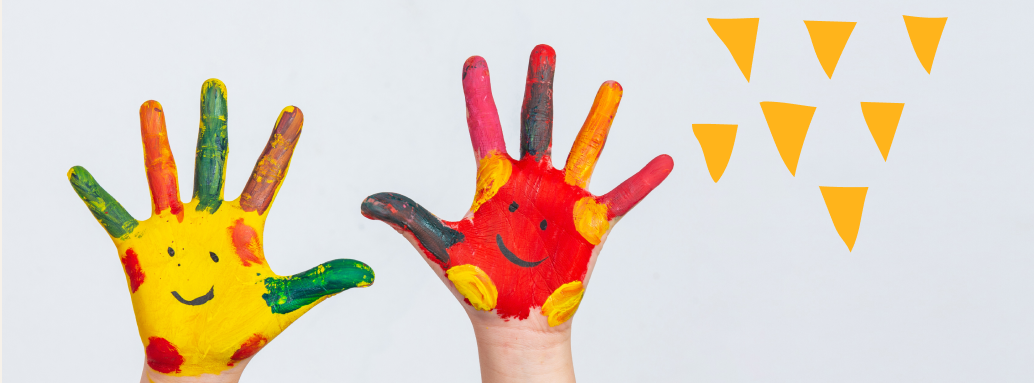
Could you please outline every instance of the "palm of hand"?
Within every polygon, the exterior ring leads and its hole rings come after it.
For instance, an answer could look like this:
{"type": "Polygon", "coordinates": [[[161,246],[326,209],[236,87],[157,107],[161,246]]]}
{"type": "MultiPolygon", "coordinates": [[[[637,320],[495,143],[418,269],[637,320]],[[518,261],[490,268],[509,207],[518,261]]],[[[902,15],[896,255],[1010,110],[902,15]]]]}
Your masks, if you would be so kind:
{"type": "Polygon", "coordinates": [[[584,283],[591,270],[591,262],[613,224],[663,180],[672,169],[672,159],[665,155],[659,156],[638,173],[604,196],[594,196],[585,189],[605,141],[622,93],[621,86],[612,80],[603,84],[563,170],[554,168],[551,161],[552,109],[552,81],[556,58],[552,48],[541,44],[532,52],[522,116],[521,159],[516,161],[506,153],[496,109],[491,94],[487,64],[480,56],[467,59],[463,74],[468,113],[468,123],[478,165],[477,191],[470,211],[458,222],[442,221],[408,198],[397,194],[382,193],[371,196],[362,204],[364,216],[385,221],[410,238],[427,259],[438,265],[468,306],[479,311],[492,311],[505,320],[525,320],[537,307],[551,327],[566,323],[576,311],[584,292],[584,283]]]}
{"type": "Polygon", "coordinates": [[[141,222],[134,219],[80,166],[68,171],[71,184],[115,242],[126,275],[140,334],[146,350],[148,365],[157,372],[186,376],[216,374],[253,355],[299,317],[325,298],[351,287],[366,287],[374,281],[373,271],[361,262],[339,258],[293,276],[281,277],[272,272],[263,253],[262,234],[269,207],[282,182],[301,131],[303,116],[298,108],[288,107],[281,113],[271,138],[239,200],[223,201],[223,180],[227,151],[225,86],[214,78],[203,85],[201,131],[199,135],[193,200],[186,204],[180,203],[176,167],[169,148],[161,105],[154,101],[145,102],[140,110],[147,174],[152,196],[153,216],[141,222]]]}

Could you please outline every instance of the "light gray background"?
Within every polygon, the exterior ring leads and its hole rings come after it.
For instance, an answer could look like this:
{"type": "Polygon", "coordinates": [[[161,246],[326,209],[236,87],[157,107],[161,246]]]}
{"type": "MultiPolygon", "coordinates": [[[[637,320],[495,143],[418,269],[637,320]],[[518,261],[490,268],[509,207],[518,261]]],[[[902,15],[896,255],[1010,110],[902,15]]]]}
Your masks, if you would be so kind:
{"type": "Polygon", "coordinates": [[[403,192],[445,219],[460,219],[473,195],[475,170],[465,120],[460,74],[464,59],[480,54],[490,63],[495,97],[511,153],[518,152],[518,119],[528,55],[535,44],[549,43],[557,50],[554,157],[563,160],[601,82],[618,79],[626,92],[590,190],[601,195],[660,153],[671,154],[676,164],[672,175],[616,227],[601,257],[574,324],[573,343],[577,376],[584,381],[699,381],[718,382],[1031,381],[1034,377],[1034,289],[1031,123],[1031,7],[1028,2],[867,1],[832,5],[825,1],[515,4],[418,2],[173,4],[7,1],[3,22],[5,56],[5,206],[6,377],[10,381],[135,381],[144,359],[122,270],[110,241],[69,186],[64,174],[71,165],[84,165],[139,220],[148,217],[150,207],[139,136],[138,106],[150,98],[164,104],[183,195],[190,195],[200,86],[207,77],[221,78],[229,88],[231,149],[226,182],[228,199],[239,194],[282,106],[298,105],[306,114],[305,132],[266,227],[266,255],[275,272],[290,275],[332,258],[364,260],[378,272],[375,286],[345,292],[316,307],[261,352],[245,372],[244,381],[476,381],[479,373],[473,333],[462,310],[408,243],[387,226],[358,214],[363,196],[382,191],[403,192]],[[777,101],[818,106],[794,178],[777,154],[758,102],[777,101]],[[850,254],[834,229],[817,186],[869,186],[858,242],[850,254]],[[705,18],[761,17],[751,83],[747,83],[705,18]],[[710,181],[691,123],[739,123],[735,150],[720,183],[710,181]],[[804,20],[858,21],[831,81],[819,68],[804,20]],[[863,121],[859,101],[906,103],[889,159],[885,164],[863,121]],[[930,76],[915,58],[902,16],[949,17],[930,76]]]}

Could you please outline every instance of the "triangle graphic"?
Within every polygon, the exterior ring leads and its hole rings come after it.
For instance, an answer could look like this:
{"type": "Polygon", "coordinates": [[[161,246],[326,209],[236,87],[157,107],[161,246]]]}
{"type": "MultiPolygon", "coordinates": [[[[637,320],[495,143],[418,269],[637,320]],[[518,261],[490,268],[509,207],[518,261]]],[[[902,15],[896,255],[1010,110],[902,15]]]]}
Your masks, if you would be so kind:
{"type": "Polygon", "coordinates": [[[864,118],[872,135],[886,162],[896,131],[904,105],[903,103],[861,102],[861,107],[864,118]]]}
{"type": "Polygon", "coordinates": [[[820,190],[836,230],[851,252],[857,237],[865,199],[868,187],[836,187],[820,186],[820,190]]]}
{"type": "Polygon", "coordinates": [[[759,18],[722,19],[708,18],[708,22],[714,31],[726,46],[730,52],[744,77],[749,83],[754,54],[759,18]]]}
{"type": "Polygon", "coordinates": [[[855,22],[817,21],[811,21],[805,20],[804,22],[809,32],[816,55],[823,69],[829,78],[831,78],[848,40],[856,24],[855,22]]]}
{"type": "Polygon", "coordinates": [[[717,183],[723,174],[728,164],[733,148],[738,125],[716,124],[692,124],[694,134],[698,140],[704,155],[706,164],[712,179],[717,183]]]}
{"type": "Polygon", "coordinates": [[[802,147],[816,107],[777,102],[761,102],[761,107],[780,155],[784,163],[794,177],[802,148],[802,147]]]}
{"type": "Polygon", "coordinates": [[[948,17],[935,18],[915,17],[905,15],[903,18],[916,55],[928,74],[931,72],[932,66],[942,33],[948,17]]]}

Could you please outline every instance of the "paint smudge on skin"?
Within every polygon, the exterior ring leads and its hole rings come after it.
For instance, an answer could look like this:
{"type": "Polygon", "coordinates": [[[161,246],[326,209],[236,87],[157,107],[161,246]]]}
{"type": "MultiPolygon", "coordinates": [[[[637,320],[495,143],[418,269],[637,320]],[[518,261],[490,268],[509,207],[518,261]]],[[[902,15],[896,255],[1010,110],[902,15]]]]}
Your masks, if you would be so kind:
{"type": "Polygon", "coordinates": [[[244,266],[251,266],[251,264],[263,264],[264,257],[262,253],[262,246],[261,241],[255,229],[244,223],[243,217],[235,221],[234,225],[228,229],[232,244],[236,253],[244,266]]]}
{"type": "Polygon", "coordinates": [[[167,374],[181,371],[180,368],[184,361],[183,357],[179,353],[176,347],[166,339],[159,337],[150,337],[145,351],[147,358],[147,363],[153,370],[167,374]]]}
{"type": "Polygon", "coordinates": [[[168,140],[164,113],[160,104],[156,101],[151,100],[143,103],[140,109],[141,135],[143,141],[145,166],[149,187],[151,192],[153,213],[157,215],[163,211],[168,210],[182,222],[183,218],[183,205],[179,198],[178,180],[177,169],[168,140]]]}
{"type": "Polygon", "coordinates": [[[217,79],[209,79],[202,85],[201,100],[201,119],[196,151],[193,198],[198,200],[197,211],[216,212],[223,202],[223,195],[226,161],[228,154],[228,140],[227,125],[228,121],[227,100],[227,94],[225,85],[217,79]]]}
{"type": "Polygon", "coordinates": [[[581,300],[584,294],[584,289],[582,281],[574,281],[563,285],[558,288],[551,294],[542,307],[541,313],[547,317],[550,326],[556,326],[566,322],[574,315],[578,308],[581,300]]]}
{"type": "Polygon", "coordinates": [[[368,197],[361,206],[361,212],[366,218],[381,220],[391,225],[397,229],[409,232],[416,238],[430,258],[440,265],[444,265],[450,262],[449,247],[464,240],[464,235],[460,232],[443,224],[443,222],[424,208],[407,197],[393,193],[380,193],[368,197]]]}
{"type": "Polygon", "coordinates": [[[254,355],[262,349],[269,341],[266,337],[261,334],[257,333],[251,336],[248,340],[244,342],[241,346],[231,357],[231,362],[226,365],[232,367],[235,363],[250,357],[254,355]]]}
{"type": "Polygon", "coordinates": [[[88,171],[80,166],[73,166],[67,174],[70,184],[86,205],[96,219],[112,238],[122,238],[133,232],[139,224],[117,201],[100,186],[88,171]]]}
{"type": "Polygon", "coordinates": [[[375,276],[373,270],[362,262],[346,259],[337,259],[323,264],[301,273],[286,277],[271,277],[264,280],[267,291],[262,297],[273,313],[283,314],[289,313],[326,297],[354,287],[367,287],[374,282],[375,276]]]}
{"type": "Polygon", "coordinates": [[[477,266],[466,264],[452,267],[446,273],[448,279],[452,281],[458,292],[465,297],[466,302],[478,310],[487,311],[494,309],[496,305],[498,296],[498,291],[495,285],[489,276],[477,266]]]}
{"type": "Polygon", "coordinates": [[[286,175],[292,155],[301,133],[304,118],[301,110],[292,106],[287,106],[282,112],[267,143],[265,148],[259,158],[241,196],[240,204],[244,211],[257,211],[260,215],[266,212],[286,175]]]}
{"type": "Polygon", "coordinates": [[[130,284],[131,293],[135,293],[139,287],[145,280],[145,275],[140,265],[137,253],[131,248],[126,250],[126,256],[120,259],[130,284]]]}

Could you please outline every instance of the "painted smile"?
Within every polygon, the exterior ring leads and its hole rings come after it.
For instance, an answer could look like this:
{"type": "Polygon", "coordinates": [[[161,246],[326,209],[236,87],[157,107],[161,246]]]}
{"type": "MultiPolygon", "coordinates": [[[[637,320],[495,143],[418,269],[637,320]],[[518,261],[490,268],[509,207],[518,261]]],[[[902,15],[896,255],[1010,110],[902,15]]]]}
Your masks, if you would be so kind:
{"type": "Polygon", "coordinates": [[[526,261],[520,258],[512,252],[506,247],[500,234],[497,234],[497,245],[504,257],[511,262],[519,266],[528,268],[536,266],[544,261],[546,258],[533,262],[526,261]]]}
{"type": "Polygon", "coordinates": [[[190,300],[186,300],[177,293],[179,292],[173,291],[172,294],[180,303],[187,305],[196,306],[201,305],[209,301],[214,298],[214,285],[208,293],[197,298],[190,300]]]}

